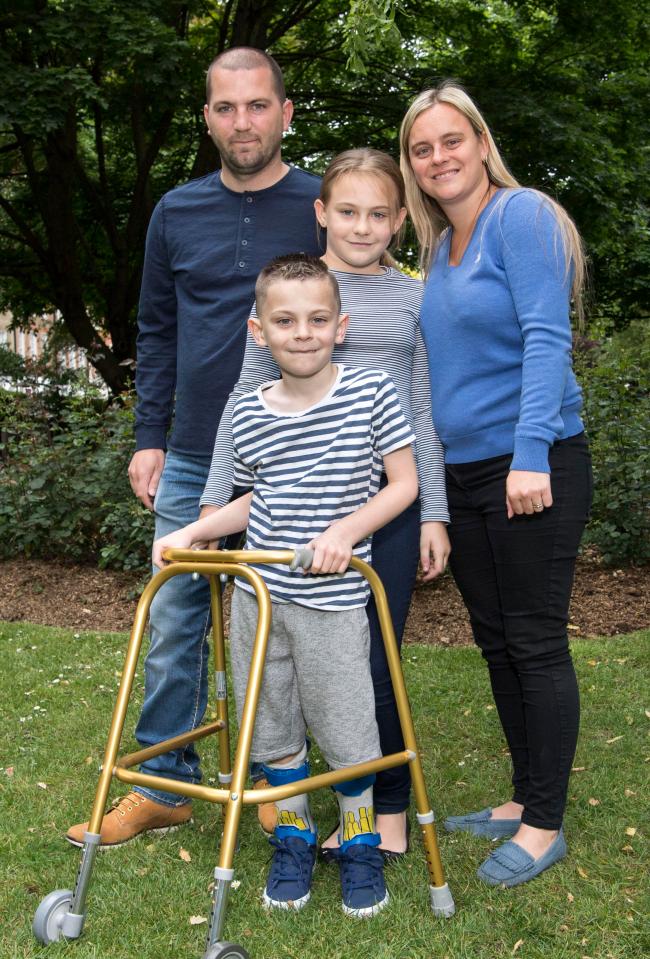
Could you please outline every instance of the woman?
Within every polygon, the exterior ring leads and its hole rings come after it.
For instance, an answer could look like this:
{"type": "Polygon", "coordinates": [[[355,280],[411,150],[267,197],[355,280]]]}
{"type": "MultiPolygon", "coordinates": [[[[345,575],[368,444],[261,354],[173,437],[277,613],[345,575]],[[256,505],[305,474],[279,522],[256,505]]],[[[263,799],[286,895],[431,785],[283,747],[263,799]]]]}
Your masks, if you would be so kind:
{"type": "Polygon", "coordinates": [[[420,94],[408,109],[400,131],[401,163],[407,189],[407,204],[417,232],[427,281],[420,322],[429,358],[433,419],[445,449],[447,488],[450,512],[451,567],[470,615],[475,639],[488,665],[494,698],[511,753],[514,771],[512,799],[482,811],[448,818],[446,828],[494,838],[512,838],[494,850],[478,870],[479,877],[491,885],[515,886],[532,878],[567,854],[561,825],[579,724],[579,695],[566,630],[575,559],[591,500],[591,466],[580,414],[582,394],[571,369],[570,297],[579,313],[584,261],[578,232],[563,208],[540,192],[520,188],[504,164],[482,116],[465,91],[452,81],[420,94]]]}

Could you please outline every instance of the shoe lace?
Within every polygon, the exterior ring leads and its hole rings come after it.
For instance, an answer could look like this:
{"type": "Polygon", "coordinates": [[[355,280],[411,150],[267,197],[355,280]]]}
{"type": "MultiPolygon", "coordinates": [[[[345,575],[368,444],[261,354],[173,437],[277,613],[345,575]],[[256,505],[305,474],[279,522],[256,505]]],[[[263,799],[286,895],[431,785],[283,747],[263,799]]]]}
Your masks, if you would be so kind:
{"type": "Polygon", "coordinates": [[[296,872],[302,877],[304,872],[312,867],[310,858],[306,851],[299,850],[293,844],[289,845],[288,840],[271,837],[269,842],[276,850],[272,858],[272,874],[270,878],[274,884],[285,881],[290,881],[296,879],[296,872]]]}
{"type": "Polygon", "coordinates": [[[122,817],[132,810],[134,806],[138,806],[144,801],[144,797],[133,792],[119,798],[115,798],[112,803],[112,811],[116,811],[122,817]]]}
{"type": "Polygon", "coordinates": [[[381,854],[373,847],[364,846],[360,844],[347,850],[338,850],[338,863],[343,866],[341,874],[347,890],[351,892],[358,889],[364,889],[370,886],[374,888],[380,878],[383,861],[381,854]]]}

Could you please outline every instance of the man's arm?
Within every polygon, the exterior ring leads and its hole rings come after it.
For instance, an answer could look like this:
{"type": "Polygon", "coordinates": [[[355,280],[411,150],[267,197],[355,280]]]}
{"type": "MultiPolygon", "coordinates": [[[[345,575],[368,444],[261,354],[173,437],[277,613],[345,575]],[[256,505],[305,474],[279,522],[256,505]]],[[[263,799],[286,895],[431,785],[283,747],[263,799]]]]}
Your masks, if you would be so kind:
{"type": "Polygon", "coordinates": [[[388,484],[363,506],[343,519],[335,522],[327,530],[308,545],[315,552],[311,569],[312,573],[343,573],[348,567],[354,546],[399,515],[418,497],[418,482],[417,471],[412,449],[410,445],[384,455],[383,462],[388,484]]]}
{"type": "Polygon", "coordinates": [[[153,564],[161,568],[166,564],[162,554],[165,549],[189,549],[197,543],[220,539],[231,534],[240,532],[247,527],[252,491],[233,501],[226,506],[203,516],[198,520],[154,542],[152,557],[153,564]]]}
{"type": "Polygon", "coordinates": [[[154,211],[148,229],[138,316],[136,387],[138,398],[136,409],[136,452],[131,461],[128,472],[133,492],[151,510],[165,459],[166,437],[171,417],[176,379],[177,349],[177,302],[173,272],[170,265],[164,228],[163,198],[154,211]]]}

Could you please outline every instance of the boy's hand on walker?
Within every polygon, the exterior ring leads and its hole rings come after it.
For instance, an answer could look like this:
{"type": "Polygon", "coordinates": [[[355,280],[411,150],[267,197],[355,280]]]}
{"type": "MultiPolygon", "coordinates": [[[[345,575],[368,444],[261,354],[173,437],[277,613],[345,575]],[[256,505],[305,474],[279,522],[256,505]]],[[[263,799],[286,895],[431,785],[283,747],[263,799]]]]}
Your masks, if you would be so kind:
{"type": "Polygon", "coordinates": [[[155,541],[153,545],[152,556],[152,561],[153,565],[161,569],[169,563],[162,556],[165,549],[188,549],[193,547],[192,538],[181,529],[170,534],[155,541]]]}
{"type": "Polygon", "coordinates": [[[438,521],[426,521],[421,524],[420,537],[420,560],[423,574],[422,581],[430,581],[442,573],[446,567],[451,549],[450,543],[445,523],[438,521]]]}
{"type": "Polygon", "coordinates": [[[512,519],[514,515],[531,515],[552,506],[551,481],[550,474],[538,472],[518,470],[511,470],[508,475],[506,483],[506,506],[508,519],[512,519]]]}
{"type": "Polygon", "coordinates": [[[314,551],[314,558],[309,572],[322,574],[343,573],[347,570],[352,556],[353,544],[338,530],[336,522],[322,534],[309,543],[307,547],[314,551]]]}

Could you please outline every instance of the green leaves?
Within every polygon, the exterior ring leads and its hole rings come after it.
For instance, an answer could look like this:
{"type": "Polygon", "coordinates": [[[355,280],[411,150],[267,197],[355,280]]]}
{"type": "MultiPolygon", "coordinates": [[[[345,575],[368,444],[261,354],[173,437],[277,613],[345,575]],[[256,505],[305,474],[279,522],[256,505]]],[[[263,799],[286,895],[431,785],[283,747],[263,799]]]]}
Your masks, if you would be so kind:
{"type": "Polygon", "coordinates": [[[21,555],[43,558],[55,557],[124,569],[148,568],[153,526],[152,515],[133,497],[126,471],[132,450],[133,423],[131,402],[110,405],[92,389],[63,392],[44,383],[28,386],[24,379],[15,392],[0,390],[3,442],[0,448],[0,558],[21,555]]]}
{"type": "Polygon", "coordinates": [[[348,57],[346,66],[355,73],[366,75],[370,58],[378,53],[399,55],[399,47],[402,37],[395,21],[396,12],[405,5],[398,0],[352,0],[349,12],[344,24],[344,40],[343,49],[348,57]]]}
{"type": "Polygon", "coordinates": [[[597,356],[597,365],[586,365],[584,356],[578,356],[579,374],[584,390],[586,428],[589,436],[594,470],[594,497],[591,520],[585,535],[585,543],[595,544],[609,564],[640,563],[650,562],[650,516],[648,510],[650,499],[650,336],[646,324],[641,321],[631,325],[627,331],[607,340],[597,356]]]}

